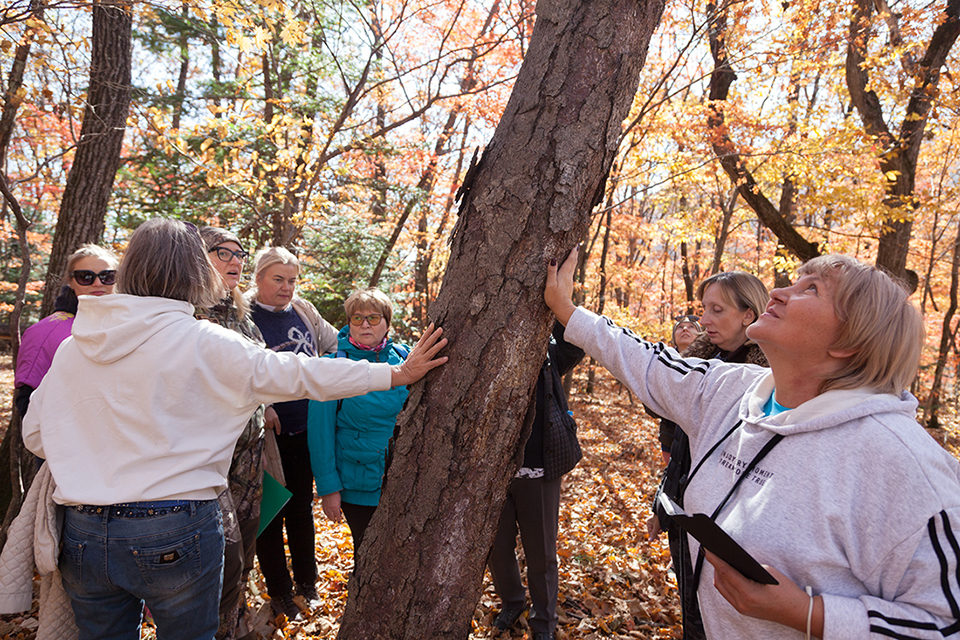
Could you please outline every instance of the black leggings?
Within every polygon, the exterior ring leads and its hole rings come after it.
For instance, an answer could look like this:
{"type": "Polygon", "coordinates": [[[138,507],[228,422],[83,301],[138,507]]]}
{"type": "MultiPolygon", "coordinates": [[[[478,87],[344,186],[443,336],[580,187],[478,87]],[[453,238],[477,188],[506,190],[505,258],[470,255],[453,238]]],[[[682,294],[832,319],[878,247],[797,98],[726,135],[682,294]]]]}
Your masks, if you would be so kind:
{"type": "Polygon", "coordinates": [[[315,554],[315,531],[313,515],[314,480],[308,447],[307,431],[291,435],[280,435],[276,437],[288,490],[293,494],[290,500],[257,538],[257,555],[269,595],[273,598],[291,593],[293,585],[286,564],[283,536],[283,528],[285,524],[294,580],[299,584],[312,587],[316,584],[317,572],[315,554]]]}

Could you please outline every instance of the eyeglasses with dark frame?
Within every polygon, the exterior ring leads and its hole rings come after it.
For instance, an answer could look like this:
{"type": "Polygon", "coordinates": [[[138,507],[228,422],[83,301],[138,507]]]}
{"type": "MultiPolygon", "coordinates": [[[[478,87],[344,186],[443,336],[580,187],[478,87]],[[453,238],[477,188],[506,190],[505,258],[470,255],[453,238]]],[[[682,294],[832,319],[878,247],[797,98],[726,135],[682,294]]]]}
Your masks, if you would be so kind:
{"type": "Polygon", "coordinates": [[[74,280],[81,286],[88,286],[92,285],[95,279],[99,279],[102,285],[109,286],[114,285],[116,281],[116,270],[103,270],[98,273],[91,270],[76,270],[71,273],[74,280]]]}
{"type": "Polygon", "coordinates": [[[240,262],[244,262],[250,254],[244,250],[234,251],[224,247],[214,247],[208,250],[208,253],[216,252],[218,259],[225,263],[230,261],[232,258],[236,257],[240,262]]]}
{"type": "Polygon", "coordinates": [[[373,314],[365,316],[360,314],[355,314],[350,317],[350,323],[355,326],[361,326],[365,320],[372,326],[377,326],[382,320],[383,316],[379,314],[373,314]]]}

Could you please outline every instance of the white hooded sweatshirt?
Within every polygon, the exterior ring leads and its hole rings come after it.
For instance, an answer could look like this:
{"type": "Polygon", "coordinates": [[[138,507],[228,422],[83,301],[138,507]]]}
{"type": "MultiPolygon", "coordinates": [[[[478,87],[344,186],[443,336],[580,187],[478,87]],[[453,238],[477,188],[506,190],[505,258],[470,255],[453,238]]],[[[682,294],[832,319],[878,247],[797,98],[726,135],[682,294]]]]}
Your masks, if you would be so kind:
{"type": "Polygon", "coordinates": [[[306,398],[331,400],[390,388],[390,366],[342,359],[311,358],[269,351],[218,325],[193,318],[193,305],[172,299],[116,294],[97,298],[82,296],[71,336],[58,349],[49,372],[31,398],[31,409],[23,422],[23,438],[28,449],[46,460],[57,486],[54,496],[56,503],[103,505],[137,501],[215,499],[225,483],[234,446],[248,419],[259,404],[306,398]]]}
{"type": "MultiPolygon", "coordinates": [[[[597,359],[656,413],[679,423],[690,436],[693,466],[740,420],[743,424],[706,459],[687,488],[684,511],[711,515],[747,465],[775,433],[785,436],[744,480],[716,518],[717,523],[760,562],[777,568],[802,588],[809,585],[824,601],[824,640],[848,640],[872,638],[941,638],[960,632],[957,534],[960,530],[960,464],[937,444],[914,419],[917,401],[906,391],[899,397],[865,390],[829,391],[792,410],[768,418],[762,408],[775,389],[771,371],[756,366],[681,358],[672,348],[646,342],[599,316],[578,308],[568,323],[566,338],[597,359]]],[[[707,637],[722,640],[804,638],[804,634],[788,627],[740,615],[713,587],[713,567],[705,561],[698,591],[707,637]]],[[[691,556],[695,560],[700,546],[691,538],[691,556]]]]}

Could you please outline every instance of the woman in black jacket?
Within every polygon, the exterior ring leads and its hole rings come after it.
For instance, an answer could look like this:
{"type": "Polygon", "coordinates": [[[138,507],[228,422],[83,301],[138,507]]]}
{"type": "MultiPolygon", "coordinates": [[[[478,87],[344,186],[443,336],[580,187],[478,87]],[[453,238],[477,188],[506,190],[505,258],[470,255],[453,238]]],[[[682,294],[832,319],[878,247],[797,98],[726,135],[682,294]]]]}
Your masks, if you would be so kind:
{"type": "Polygon", "coordinates": [[[488,562],[495,590],[502,603],[502,610],[493,623],[496,629],[504,630],[513,626],[525,609],[526,597],[515,552],[517,534],[519,530],[527,564],[527,577],[532,605],[529,624],[533,640],[552,640],[558,621],[556,610],[558,594],[558,565],[556,549],[562,476],[573,468],[582,456],[576,434],[576,424],[569,410],[561,378],[576,366],[584,355],[582,349],[564,341],[564,327],[556,322],[548,349],[548,355],[538,375],[532,430],[525,446],[523,464],[509,486],[488,562]]]}

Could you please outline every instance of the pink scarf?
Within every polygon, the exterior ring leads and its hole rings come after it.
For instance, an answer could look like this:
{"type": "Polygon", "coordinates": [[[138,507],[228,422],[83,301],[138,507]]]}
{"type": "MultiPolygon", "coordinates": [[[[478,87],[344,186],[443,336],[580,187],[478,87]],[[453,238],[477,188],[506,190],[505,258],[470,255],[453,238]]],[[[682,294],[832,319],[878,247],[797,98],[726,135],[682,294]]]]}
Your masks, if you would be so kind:
{"type": "Polygon", "coordinates": [[[354,340],[352,336],[348,336],[349,342],[354,346],[362,350],[378,352],[384,348],[387,344],[387,340],[386,336],[378,345],[372,347],[363,345],[354,340]]]}

